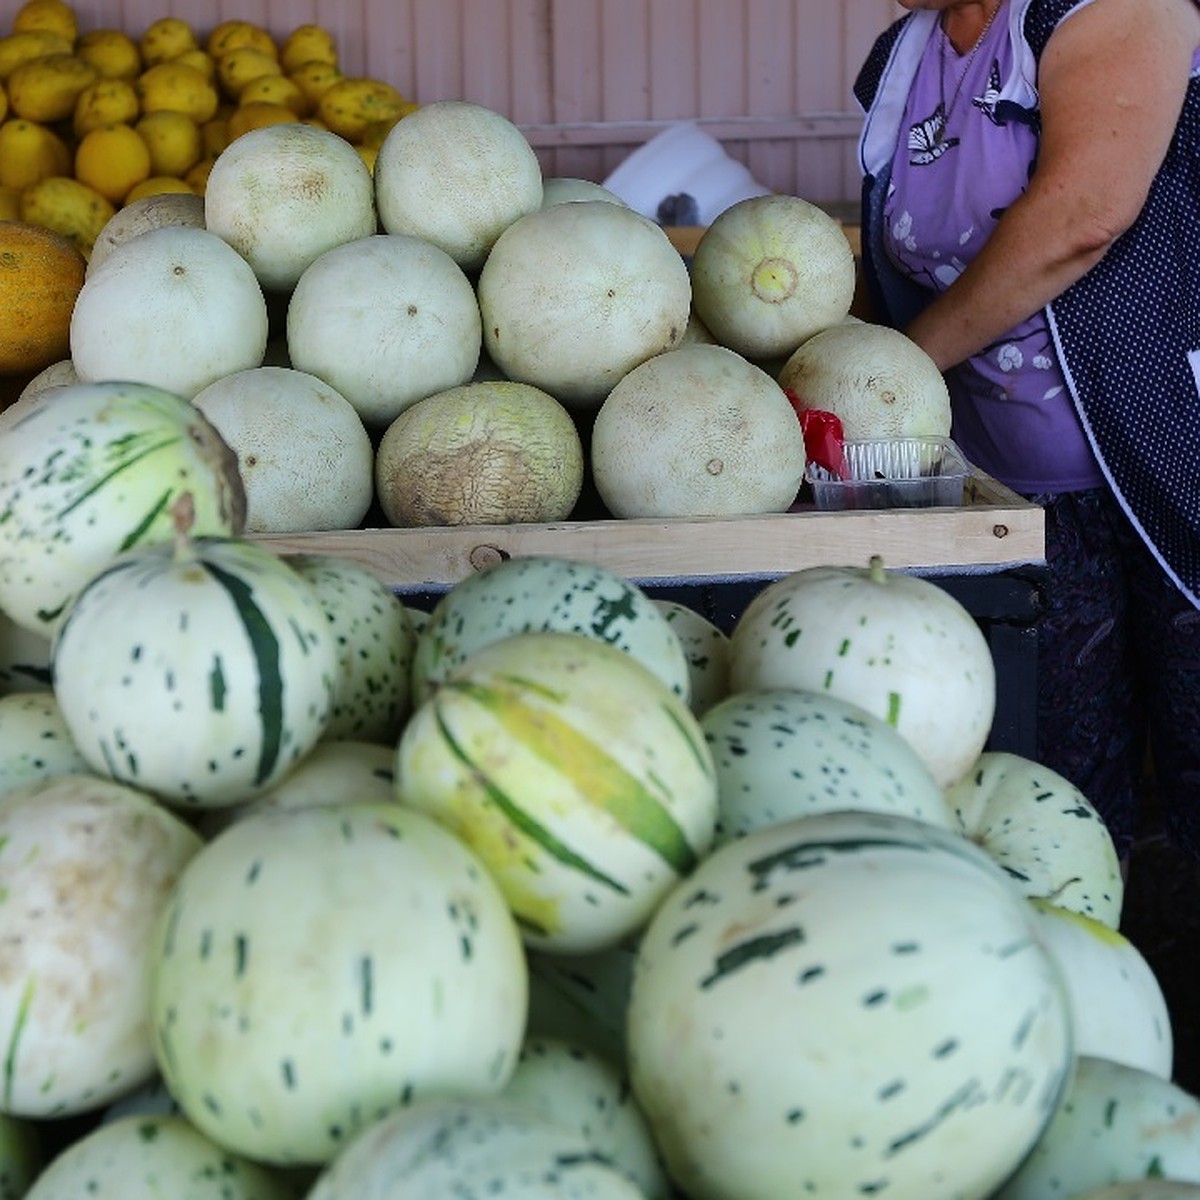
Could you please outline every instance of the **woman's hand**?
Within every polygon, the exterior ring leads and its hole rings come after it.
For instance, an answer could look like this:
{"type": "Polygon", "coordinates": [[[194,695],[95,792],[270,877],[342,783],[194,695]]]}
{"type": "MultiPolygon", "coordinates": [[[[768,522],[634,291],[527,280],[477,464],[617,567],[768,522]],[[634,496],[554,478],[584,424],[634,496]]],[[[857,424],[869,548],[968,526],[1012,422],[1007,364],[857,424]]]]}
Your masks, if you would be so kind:
{"type": "Polygon", "coordinates": [[[1172,139],[1187,87],[1193,51],[1200,41],[1200,11],[1192,0],[1096,0],[1064,20],[1048,42],[1040,63],[1038,81],[1043,130],[1037,166],[1025,192],[1005,211],[988,242],[959,278],[908,327],[906,331],[945,370],[980,350],[1057,297],[1099,262],[1116,239],[1135,222],[1172,139]]]}

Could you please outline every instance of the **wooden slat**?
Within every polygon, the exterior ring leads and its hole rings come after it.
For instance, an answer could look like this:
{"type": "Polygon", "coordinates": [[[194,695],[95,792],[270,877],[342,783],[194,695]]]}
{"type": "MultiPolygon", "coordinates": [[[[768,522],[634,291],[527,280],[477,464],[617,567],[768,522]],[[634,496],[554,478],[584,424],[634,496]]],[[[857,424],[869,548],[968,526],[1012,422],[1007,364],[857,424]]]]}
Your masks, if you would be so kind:
{"type": "Polygon", "coordinates": [[[968,481],[967,503],[961,508],[903,509],[849,512],[801,512],[750,517],[689,520],[614,520],[515,525],[362,530],[270,536],[257,538],[281,553],[328,553],[360,563],[397,591],[446,587],[508,556],[555,555],[598,563],[639,582],[775,577],[811,565],[864,565],[872,554],[881,554],[887,567],[959,572],[1041,562],[1044,558],[1043,510],[1014,496],[996,482],[981,478],[968,481]]]}

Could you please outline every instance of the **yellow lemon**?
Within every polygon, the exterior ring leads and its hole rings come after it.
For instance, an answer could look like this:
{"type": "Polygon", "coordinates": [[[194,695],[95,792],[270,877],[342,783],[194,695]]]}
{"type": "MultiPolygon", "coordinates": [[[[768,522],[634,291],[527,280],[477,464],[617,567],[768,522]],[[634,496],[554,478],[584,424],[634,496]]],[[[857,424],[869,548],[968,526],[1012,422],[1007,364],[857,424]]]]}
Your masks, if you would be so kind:
{"type": "Polygon", "coordinates": [[[86,258],[100,232],[117,210],[108,199],[80,180],[64,176],[53,176],[41,180],[21,192],[21,220],[52,230],[71,240],[86,258]]]}
{"type": "Polygon", "coordinates": [[[363,147],[378,149],[382,144],[388,134],[395,125],[405,114],[397,114],[390,117],[374,121],[365,127],[359,143],[363,147]]]}
{"type": "Polygon", "coordinates": [[[171,176],[181,179],[186,173],[204,155],[204,141],[199,125],[184,113],[165,109],[147,113],[135,122],[134,127],[149,149],[151,164],[151,174],[155,176],[171,176]]]}
{"type": "Polygon", "coordinates": [[[181,178],[163,175],[154,175],[131,188],[125,197],[124,202],[126,206],[149,196],[176,193],[194,195],[193,189],[181,178]]]}
{"type": "Polygon", "coordinates": [[[72,43],[56,34],[45,31],[32,30],[0,37],[0,81],[6,80],[15,68],[22,63],[51,54],[71,53],[72,43]]]}
{"type": "Polygon", "coordinates": [[[251,80],[241,89],[238,98],[239,105],[251,102],[266,102],[285,105],[298,116],[307,115],[311,110],[311,106],[305,94],[294,81],[282,74],[267,74],[251,80]]]}
{"type": "Polygon", "coordinates": [[[383,81],[367,78],[346,78],[334,84],[323,93],[317,105],[316,114],[332,131],[353,142],[360,141],[367,128],[376,122],[400,115],[406,102],[403,96],[397,89],[383,81]]]}
{"type": "Polygon", "coordinates": [[[208,177],[212,169],[216,156],[205,156],[184,175],[184,180],[198,196],[203,196],[206,189],[208,177]]]}
{"type": "Polygon", "coordinates": [[[13,70],[6,82],[9,104],[13,113],[26,119],[52,124],[72,117],[78,97],[96,77],[95,69],[74,54],[54,54],[23,62],[13,70]]]}
{"type": "Polygon", "coordinates": [[[20,190],[0,184],[0,221],[20,220],[20,190]]]}
{"type": "Polygon", "coordinates": [[[136,41],[121,30],[106,28],[89,31],[81,35],[76,42],[74,53],[93,67],[100,78],[133,80],[142,70],[142,57],[136,41]]]}
{"type": "Polygon", "coordinates": [[[220,98],[216,86],[196,68],[174,61],[156,63],[141,74],[135,84],[142,106],[143,113],[166,109],[185,113],[200,125],[216,114],[220,98]]]}
{"type": "Polygon", "coordinates": [[[373,175],[375,163],[378,153],[378,147],[358,144],[354,148],[373,175]]]}
{"type": "Polygon", "coordinates": [[[212,57],[204,49],[197,48],[178,55],[170,61],[193,67],[200,71],[211,82],[216,82],[216,64],[212,57]]]}
{"type": "Polygon", "coordinates": [[[177,17],[161,17],[151,22],[138,42],[144,64],[150,66],[176,58],[181,54],[197,48],[198,44],[194,31],[186,21],[177,17]]]}
{"type": "Polygon", "coordinates": [[[285,73],[289,74],[307,62],[320,62],[337,66],[338,60],[335,39],[329,31],[318,25],[309,23],[298,26],[285,37],[279,52],[281,64],[285,73]]]}
{"type": "Polygon", "coordinates": [[[229,144],[230,138],[228,127],[228,115],[220,114],[203,123],[200,127],[202,139],[202,157],[215,158],[229,144]]]}
{"type": "Polygon", "coordinates": [[[231,50],[216,59],[216,74],[223,93],[230,98],[238,98],[243,87],[252,80],[267,75],[280,75],[281,70],[278,60],[275,56],[251,46],[242,46],[231,50]]]}
{"type": "Polygon", "coordinates": [[[213,28],[205,44],[209,54],[216,59],[233,50],[245,47],[254,48],[273,57],[278,57],[278,49],[272,35],[264,28],[249,21],[240,19],[229,19],[221,22],[213,28]]]}
{"type": "Polygon", "coordinates": [[[150,151],[146,143],[134,128],[128,124],[114,123],[89,131],[80,141],[75,150],[75,177],[115,204],[121,204],[129,190],[152,175],[152,163],[150,151]]]}
{"type": "Polygon", "coordinates": [[[295,113],[284,105],[264,102],[253,102],[238,106],[228,119],[228,131],[231,141],[249,131],[271,125],[296,122],[298,118],[295,113]]]}
{"type": "Polygon", "coordinates": [[[125,79],[101,77],[89,84],[77,99],[73,117],[73,132],[78,139],[89,131],[102,125],[135,120],[140,112],[140,105],[134,86],[125,79]]]}
{"type": "Polygon", "coordinates": [[[26,0],[12,17],[12,32],[46,31],[57,35],[72,44],[78,33],[76,15],[71,6],[63,0],[26,0]]]}
{"type": "Polygon", "coordinates": [[[305,63],[288,72],[288,77],[292,79],[306,96],[311,106],[315,108],[324,92],[344,78],[336,65],[324,61],[314,60],[305,63]]]}
{"type": "Polygon", "coordinates": [[[72,162],[71,151],[63,140],[52,130],[37,123],[18,118],[6,121],[0,127],[0,185],[20,191],[44,178],[70,174],[72,162]]]}

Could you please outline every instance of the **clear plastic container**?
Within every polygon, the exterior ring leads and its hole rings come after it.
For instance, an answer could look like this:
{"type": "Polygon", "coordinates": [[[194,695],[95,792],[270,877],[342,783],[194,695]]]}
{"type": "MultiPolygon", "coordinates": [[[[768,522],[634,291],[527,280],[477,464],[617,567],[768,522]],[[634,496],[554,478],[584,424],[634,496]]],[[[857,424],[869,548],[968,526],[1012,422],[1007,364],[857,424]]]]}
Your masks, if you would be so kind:
{"type": "Polygon", "coordinates": [[[957,445],[951,439],[934,437],[846,441],[844,447],[850,478],[842,479],[817,464],[809,463],[804,476],[811,486],[816,507],[823,510],[881,509],[903,507],[953,507],[962,505],[965,481],[971,470],[957,445]]]}

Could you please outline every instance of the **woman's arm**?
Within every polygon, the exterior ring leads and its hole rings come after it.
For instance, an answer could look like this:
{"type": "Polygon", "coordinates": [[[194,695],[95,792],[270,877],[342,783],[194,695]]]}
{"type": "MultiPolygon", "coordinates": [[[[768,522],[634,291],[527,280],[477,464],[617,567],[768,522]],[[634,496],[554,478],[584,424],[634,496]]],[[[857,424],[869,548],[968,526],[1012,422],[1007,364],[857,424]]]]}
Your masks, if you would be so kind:
{"type": "Polygon", "coordinates": [[[1037,168],[1025,192],[1005,212],[987,243],[963,274],[905,330],[944,370],[980,350],[1044,306],[1090,270],[1137,217],[1168,148],[1183,103],[1194,48],[1200,39],[1200,15],[1191,0],[1096,0],[1064,21],[1048,41],[1039,66],[1042,135],[1037,168]]]}

